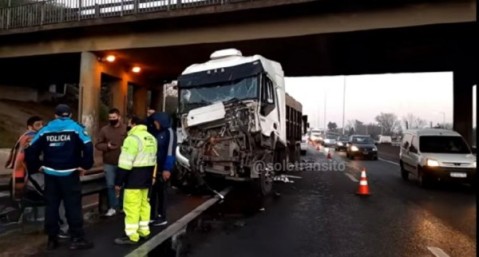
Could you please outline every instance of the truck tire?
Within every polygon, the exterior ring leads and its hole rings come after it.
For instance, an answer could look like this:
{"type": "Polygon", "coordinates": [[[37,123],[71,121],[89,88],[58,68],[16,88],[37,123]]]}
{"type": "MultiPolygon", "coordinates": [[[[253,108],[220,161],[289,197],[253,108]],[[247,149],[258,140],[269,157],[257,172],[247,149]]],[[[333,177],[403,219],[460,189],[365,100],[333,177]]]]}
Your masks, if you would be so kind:
{"type": "Polygon", "coordinates": [[[259,176],[259,178],[254,180],[255,186],[260,196],[264,197],[270,195],[273,190],[274,176],[273,162],[273,158],[272,154],[266,154],[263,158],[262,160],[265,165],[262,166],[264,167],[252,167],[255,168],[260,168],[263,170],[258,170],[259,176]]]}

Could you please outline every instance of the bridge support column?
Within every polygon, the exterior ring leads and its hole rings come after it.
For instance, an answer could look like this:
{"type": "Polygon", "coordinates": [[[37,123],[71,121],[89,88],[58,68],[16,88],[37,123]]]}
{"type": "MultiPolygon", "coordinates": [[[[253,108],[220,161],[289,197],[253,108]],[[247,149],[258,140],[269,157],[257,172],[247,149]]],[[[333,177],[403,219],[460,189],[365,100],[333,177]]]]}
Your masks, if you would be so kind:
{"type": "Polygon", "coordinates": [[[112,101],[112,107],[119,109],[124,118],[127,113],[127,103],[128,85],[128,81],[126,77],[127,76],[123,76],[121,80],[118,80],[111,83],[112,101]]]}
{"type": "Polygon", "coordinates": [[[138,116],[142,117],[146,117],[147,101],[148,89],[145,87],[136,86],[133,91],[133,99],[134,97],[133,104],[133,113],[138,116]]]}
{"type": "Polygon", "coordinates": [[[472,119],[472,113],[473,104],[472,89],[475,81],[471,75],[471,73],[467,73],[462,71],[454,71],[453,78],[454,83],[453,84],[453,129],[461,134],[468,143],[472,145],[472,134],[473,130],[472,119]]]}
{"type": "Polygon", "coordinates": [[[99,122],[99,110],[101,86],[101,66],[94,54],[90,52],[81,52],[80,77],[80,81],[79,86],[80,86],[79,109],[79,119],[86,128],[87,132],[92,136],[98,130],[99,122]]]}

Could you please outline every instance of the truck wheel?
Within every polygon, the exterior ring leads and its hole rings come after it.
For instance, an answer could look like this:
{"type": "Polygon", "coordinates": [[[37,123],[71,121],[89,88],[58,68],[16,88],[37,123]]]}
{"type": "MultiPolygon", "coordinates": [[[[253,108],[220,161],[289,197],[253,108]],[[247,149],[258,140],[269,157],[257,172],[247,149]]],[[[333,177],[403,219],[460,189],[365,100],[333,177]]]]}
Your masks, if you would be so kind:
{"type": "Polygon", "coordinates": [[[259,175],[259,178],[255,180],[256,187],[259,192],[261,196],[265,196],[269,195],[272,191],[272,189],[274,181],[273,179],[274,175],[273,162],[273,158],[271,154],[266,154],[268,155],[264,157],[262,161],[263,161],[265,165],[262,165],[265,167],[253,167],[256,168],[260,168],[262,169],[258,171],[259,175]]]}

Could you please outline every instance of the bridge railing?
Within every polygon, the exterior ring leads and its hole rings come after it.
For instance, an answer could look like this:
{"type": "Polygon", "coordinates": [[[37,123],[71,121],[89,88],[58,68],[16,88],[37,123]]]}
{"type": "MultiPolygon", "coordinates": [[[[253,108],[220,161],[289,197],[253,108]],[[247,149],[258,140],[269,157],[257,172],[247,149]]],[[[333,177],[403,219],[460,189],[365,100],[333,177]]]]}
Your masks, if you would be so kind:
{"type": "Polygon", "coordinates": [[[223,5],[231,3],[259,1],[261,0],[0,0],[0,30],[39,26],[51,24],[102,18],[109,17],[117,17],[147,13],[192,8],[215,5],[223,5]]]}

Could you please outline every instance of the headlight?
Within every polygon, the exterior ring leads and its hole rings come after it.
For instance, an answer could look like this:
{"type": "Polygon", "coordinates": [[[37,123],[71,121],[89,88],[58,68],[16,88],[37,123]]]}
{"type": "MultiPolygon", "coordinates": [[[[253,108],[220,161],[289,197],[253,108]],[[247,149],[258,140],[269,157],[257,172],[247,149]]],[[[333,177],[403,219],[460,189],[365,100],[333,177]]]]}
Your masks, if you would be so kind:
{"type": "Polygon", "coordinates": [[[337,145],[339,146],[343,146],[343,143],[342,142],[338,142],[337,145]]]}
{"type": "Polygon", "coordinates": [[[358,147],[357,147],[353,145],[352,147],[351,145],[351,151],[358,151],[359,150],[358,147]]]}
{"type": "Polygon", "coordinates": [[[372,150],[373,151],[377,151],[378,150],[375,146],[372,150]]]}
{"type": "Polygon", "coordinates": [[[426,163],[426,165],[431,167],[435,167],[439,166],[439,162],[435,160],[429,159],[428,159],[426,163]]]}
{"type": "Polygon", "coordinates": [[[477,162],[473,162],[472,164],[473,168],[476,168],[477,163],[476,165],[477,162]]]}

